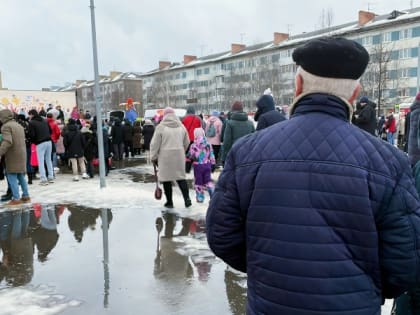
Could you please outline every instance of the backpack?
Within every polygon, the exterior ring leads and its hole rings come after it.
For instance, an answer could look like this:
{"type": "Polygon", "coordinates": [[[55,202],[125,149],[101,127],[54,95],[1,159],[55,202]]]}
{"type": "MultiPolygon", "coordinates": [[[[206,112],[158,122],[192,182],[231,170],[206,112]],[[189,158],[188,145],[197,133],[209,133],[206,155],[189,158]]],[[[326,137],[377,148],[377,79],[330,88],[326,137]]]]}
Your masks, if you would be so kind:
{"type": "Polygon", "coordinates": [[[206,133],[207,137],[215,137],[216,135],[216,130],[214,126],[214,122],[210,122],[209,126],[206,133]]]}

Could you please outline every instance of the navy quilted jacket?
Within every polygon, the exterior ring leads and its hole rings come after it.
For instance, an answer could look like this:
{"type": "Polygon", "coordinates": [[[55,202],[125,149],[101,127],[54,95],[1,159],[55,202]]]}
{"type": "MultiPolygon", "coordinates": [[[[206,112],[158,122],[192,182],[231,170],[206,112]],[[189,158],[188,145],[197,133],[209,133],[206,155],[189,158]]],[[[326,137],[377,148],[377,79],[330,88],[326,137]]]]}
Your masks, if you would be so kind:
{"type": "Polygon", "coordinates": [[[300,100],[291,119],[240,139],[233,147],[218,182],[207,213],[207,235],[209,244],[214,253],[235,268],[248,274],[248,314],[327,315],[379,315],[383,298],[392,298],[419,282],[420,204],[411,173],[410,164],[404,154],[394,147],[350,124],[345,103],[332,95],[312,94],[300,100]]]}

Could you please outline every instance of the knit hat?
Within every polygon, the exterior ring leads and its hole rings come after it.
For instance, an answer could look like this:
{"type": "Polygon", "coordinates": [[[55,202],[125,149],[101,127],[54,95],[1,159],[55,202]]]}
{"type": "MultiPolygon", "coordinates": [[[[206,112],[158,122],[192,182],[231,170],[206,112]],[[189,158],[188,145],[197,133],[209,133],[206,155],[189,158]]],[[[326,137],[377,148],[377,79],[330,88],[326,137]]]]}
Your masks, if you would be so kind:
{"type": "Polygon", "coordinates": [[[369,101],[368,97],[364,96],[362,98],[361,96],[360,103],[368,103],[369,101]]]}
{"type": "Polygon", "coordinates": [[[211,115],[214,116],[218,117],[220,114],[218,111],[214,110],[214,112],[213,110],[211,115]]]}
{"type": "Polygon", "coordinates": [[[166,116],[168,114],[173,114],[175,113],[174,109],[170,107],[167,107],[164,109],[163,116],[166,116]]]}
{"type": "Polygon", "coordinates": [[[235,101],[232,106],[231,109],[231,111],[243,111],[243,103],[239,101],[235,101]]]}
{"type": "Polygon", "coordinates": [[[369,61],[369,55],[366,49],[361,45],[355,41],[337,37],[323,37],[311,40],[294,50],[292,56],[297,65],[302,67],[306,71],[310,73],[321,77],[332,78],[351,79],[356,80],[360,78],[364,72],[369,61]]]}
{"type": "Polygon", "coordinates": [[[191,105],[187,107],[187,112],[185,113],[190,114],[195,114],[195,110],[194,106],[191,105]]]}
{"type": "Polygon", "coordinates": [[[273,97],[270,95],[265,94],[260,97],[256,103],[257,108],[260,109],[273,110],[275,109],[275,105],[273,97]]]}

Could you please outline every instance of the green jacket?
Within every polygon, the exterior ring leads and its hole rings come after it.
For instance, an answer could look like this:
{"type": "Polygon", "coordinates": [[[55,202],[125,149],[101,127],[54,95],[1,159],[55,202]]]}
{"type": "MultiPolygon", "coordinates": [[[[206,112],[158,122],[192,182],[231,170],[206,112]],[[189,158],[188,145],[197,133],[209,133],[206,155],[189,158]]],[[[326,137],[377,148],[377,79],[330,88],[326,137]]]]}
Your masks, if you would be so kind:
{"type": "Polygon", "coordinates": [[[230,120],[227,121],[223,137],[223,153],[222,160],[225,161],[228,154],[234,143],[240,138],[255,131],[255,127],[253,122],[248,119],[248,115],[244,112],[232,112],[230,120]]]}

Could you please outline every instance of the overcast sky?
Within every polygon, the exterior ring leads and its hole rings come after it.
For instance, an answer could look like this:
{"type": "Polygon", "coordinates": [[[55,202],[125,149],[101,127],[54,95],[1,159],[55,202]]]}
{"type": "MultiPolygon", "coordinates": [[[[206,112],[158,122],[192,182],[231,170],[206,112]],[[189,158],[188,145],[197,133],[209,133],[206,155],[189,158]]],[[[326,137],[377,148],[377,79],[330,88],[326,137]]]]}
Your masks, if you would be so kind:
{"type": "MultiPolygon", "coordinates": [[[[158,1],[142,0],[96,0],[95,5],[99,66],[99,74],[108,74],[111,70],[145,72],[156,68],[159,60],[168,60],[174,62],[182,62],[184,53],[199,56],[230,50],[231,43],[243,43],[248,45],[272,40],[274,32],[286,32],[290,30],[291,35],[313,30],[319,27],[323,9],[333,12],[333,25],[356,21],[359,9],[370,10],[378,14],[388,13],[395,9],[402,10],[410,8],[411,4],[415,7],[420,7],[420,0],[374,0],[370,1],[354,0],[350,1],[334,0],[198,0],[162,0],[158,1]]],[[[0,42],[0,71],[2,72],[3,86],[12,89],[37,89],[73,82],[78,79],[93,80],[93,72],[89,0],[0,0],[0,42]]]]}

